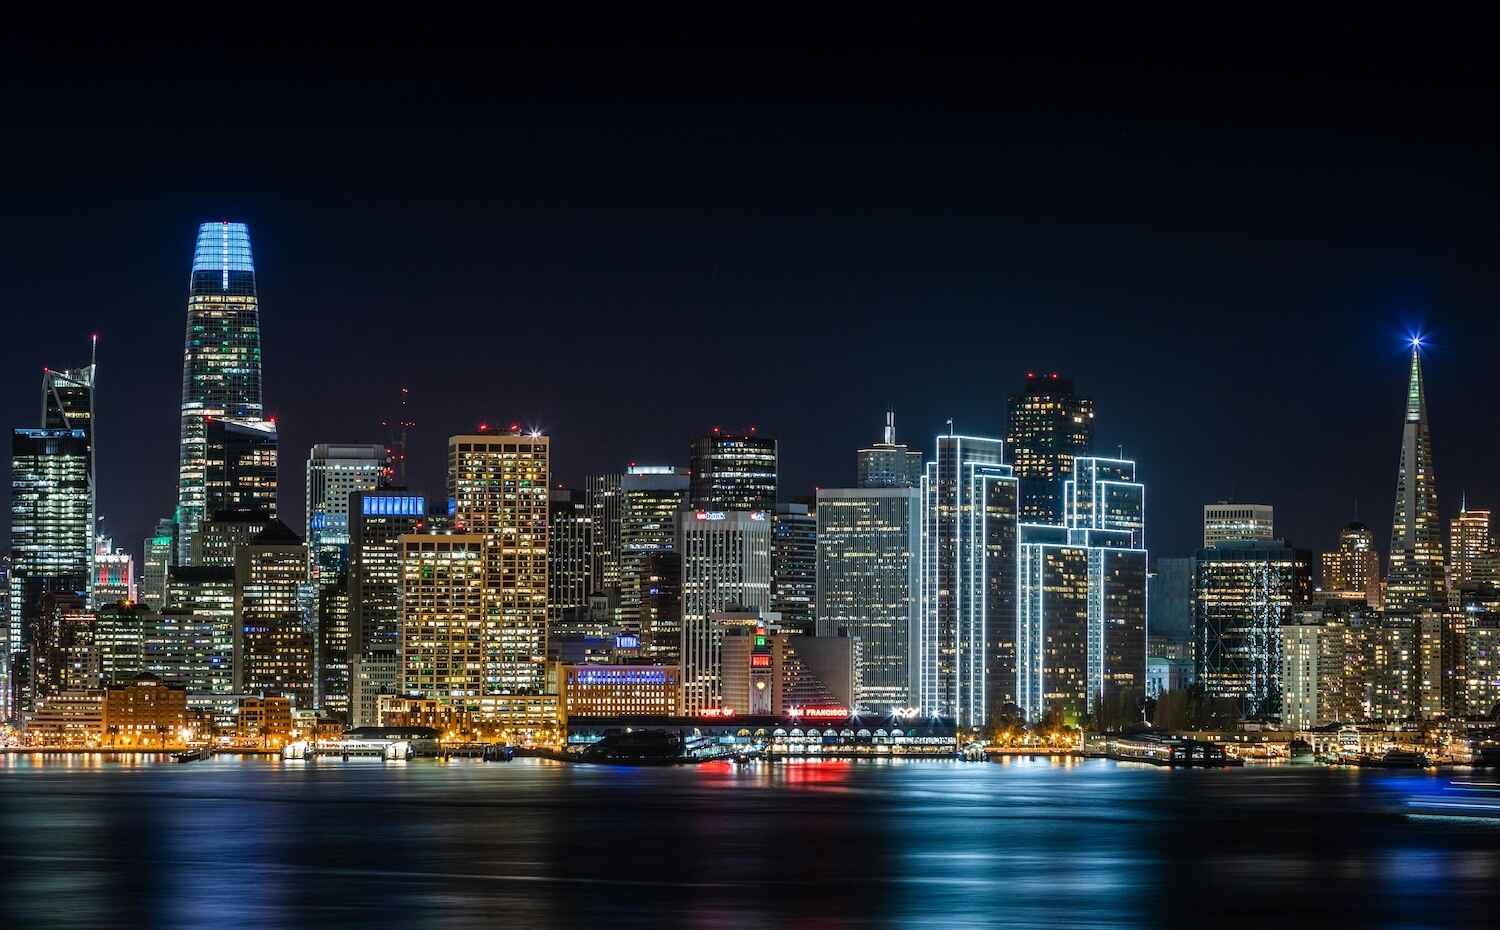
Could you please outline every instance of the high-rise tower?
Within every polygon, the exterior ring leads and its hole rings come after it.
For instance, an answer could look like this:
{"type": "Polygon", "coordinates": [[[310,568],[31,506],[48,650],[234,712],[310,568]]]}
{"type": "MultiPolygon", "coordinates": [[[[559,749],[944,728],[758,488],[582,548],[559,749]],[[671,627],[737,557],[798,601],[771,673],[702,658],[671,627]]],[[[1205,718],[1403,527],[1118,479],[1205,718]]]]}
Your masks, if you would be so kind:
{"type": "Polygon", "coordinates": [[[1445,604],[1444,550],[1436,496],[1431,443],[1420,362],[1420,342],[1413,340],[1400,465],[1394,514],[1385,607],[1391,613],[1409,613],[1426,608],[1441,609],[1445,604]]]}
{"type": "Polygon", "coordinates": [[[246,224],[225,222],[200,224],[192,266],[186,330],[181,417],[177,554],[179,563],[189,562],[191,541],[200,521],[206,516],[207,424],[211,417],[263,421],[260,336],[254,266],[246,224]]]}
{"type": "Polygon", "coordinates": [[[694,510],[717,511],[737,510],[774,512],[777,497],[778,449],[777,440],[755,435],[753,427],[747,435],[723,433],[716,429],[711,435],[692,440],[691,446],[691,473],[690,506],[694,510]]]}
{"type": "Polygon", "coordinates": [[[1005,456],[1020,484],[1020,521],[1026,523],[1060,525],[1064,522],[1063,483],[1071,476],[1073,458],[1091,454],[1093,442],[1093,398],[1075,395],[1073,382],[1053,374],[1043,377],[1028,373],[1024,391],[1009,395],[1005,456]]]}

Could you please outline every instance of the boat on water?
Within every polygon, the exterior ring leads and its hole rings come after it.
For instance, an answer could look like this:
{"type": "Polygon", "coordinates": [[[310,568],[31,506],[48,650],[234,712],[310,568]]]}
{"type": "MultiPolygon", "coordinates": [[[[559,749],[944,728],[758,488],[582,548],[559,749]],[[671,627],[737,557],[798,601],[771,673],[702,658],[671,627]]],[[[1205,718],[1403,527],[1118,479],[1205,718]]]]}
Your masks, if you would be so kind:
{"type": "Polygon", "coordinates": [[[682,736],[674,731],[645,729],[612,732],[585,748],[580,755],[581,762],[635,765],[667,765],[699,761],[686,753],[682,736]]]}
{"type": "Polygon", "coordinates": [[[1427,768],[1432,764],[1427,754],[1410,750],[1398,749],[1390,749],[1374,764],[1379,767],[1390,768],[1427,768]]]}
{"type": "Polygon", "coordinates": [[[174,763],[184,763],[209,759],[212,755],[211,747],[203,746],[172,753],[171,758],[174,763]]]}

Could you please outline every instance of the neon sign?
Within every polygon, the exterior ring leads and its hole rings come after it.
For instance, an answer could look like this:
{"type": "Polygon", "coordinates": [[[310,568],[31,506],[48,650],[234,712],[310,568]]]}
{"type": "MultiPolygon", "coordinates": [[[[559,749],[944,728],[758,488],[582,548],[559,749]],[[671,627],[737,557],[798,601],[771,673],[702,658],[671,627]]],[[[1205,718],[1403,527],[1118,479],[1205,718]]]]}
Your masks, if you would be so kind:
{"type": "Polygon", "coordinates": [[[698,717],[711,718],[726,718],[735,716],[735,711],[731,708],[702,708],[697,713],[698,717]]]}
{"type": "Polygon", "coordinates": [[[796,717],[804,717],[820,719],[843,719],[851,716],[846,708],[837,707],[835,708],[791,708],[790,715],[796,717]]]}

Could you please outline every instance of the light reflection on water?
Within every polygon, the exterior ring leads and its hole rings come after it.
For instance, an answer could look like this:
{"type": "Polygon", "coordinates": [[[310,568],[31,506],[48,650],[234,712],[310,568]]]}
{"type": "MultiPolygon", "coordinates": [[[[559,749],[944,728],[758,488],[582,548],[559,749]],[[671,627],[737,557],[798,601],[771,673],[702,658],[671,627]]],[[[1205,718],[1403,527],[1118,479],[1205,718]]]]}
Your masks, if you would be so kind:
{"type": "Polygon", "coordinates": [[[669,768],[573,766],[538,761],[383,764],[377,761],[295,763],[223,757],[179,766],[159,758],[103,763],[98,756],[0,756],[0,927],[39,925],[138,926],[634,925],[752,926],[985,925],[1084,927],[1192,925],[1467,926],[1500,903],[1500,822],[1405,816],[1412,798],[1442,794],[1464,776],[1294,768],[1181,771],[1094,761],[1013,759],[1003,764],[947,762],[832,762],[669,768]]]}

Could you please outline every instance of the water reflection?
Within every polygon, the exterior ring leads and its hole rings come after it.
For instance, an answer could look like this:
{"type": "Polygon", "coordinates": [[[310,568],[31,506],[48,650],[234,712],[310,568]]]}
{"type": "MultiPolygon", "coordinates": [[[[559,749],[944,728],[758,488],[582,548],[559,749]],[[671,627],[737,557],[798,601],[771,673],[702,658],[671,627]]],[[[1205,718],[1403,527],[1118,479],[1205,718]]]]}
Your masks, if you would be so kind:
{"type": "Polygon", "coordinates": [[[1087,927],[1282,924],[1401,926],[1461,925],[1496,906],[1500,835],[1495,822],[1407,815],[1410,798],[1449,790],[1454,777],[1285,768],[1210,772],[1165,770],[1095,761],[1014,758],[1003,764],[947,762],[817,762],[659,769],[564,765],[542,762],[287,763],[230,757],[178,766],[155,760],[109,763],[85,756],[9,756],[0,760],[0,926],[67,924],[130,926],[548,925],[841,926],[942,924],[1087,927]]]}

